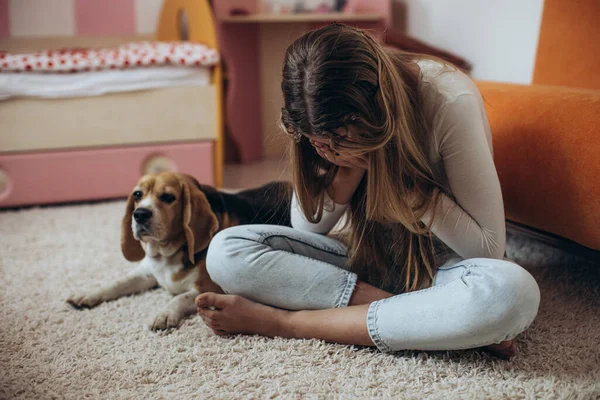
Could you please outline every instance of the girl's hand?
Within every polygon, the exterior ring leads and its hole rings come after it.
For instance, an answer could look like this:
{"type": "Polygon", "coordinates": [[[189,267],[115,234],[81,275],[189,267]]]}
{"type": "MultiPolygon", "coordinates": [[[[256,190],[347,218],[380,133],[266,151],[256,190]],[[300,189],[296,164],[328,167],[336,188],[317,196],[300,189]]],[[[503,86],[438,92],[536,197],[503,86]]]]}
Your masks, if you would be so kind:
{"type": "Polygon", "coordinates": [[[369,162],[368,153],[358,153],[354,152],[350,153],[346,152],[337,152],[331,149],[327,144],[317,142],[310,140],[318,155],[330,162],[340,167],[347,168],[367,170],[369,167],[369,162]]]}

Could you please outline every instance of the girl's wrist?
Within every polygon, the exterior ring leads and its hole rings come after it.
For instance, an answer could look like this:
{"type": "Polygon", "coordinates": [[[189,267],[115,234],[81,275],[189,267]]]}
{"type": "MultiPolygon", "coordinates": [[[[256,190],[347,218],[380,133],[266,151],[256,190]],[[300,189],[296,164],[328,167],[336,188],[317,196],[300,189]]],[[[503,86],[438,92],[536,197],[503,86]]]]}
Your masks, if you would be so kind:
{"type": "Polygon", "coordinates": [[[330,198],[337,204],[345,204],[349,203],[356,189],[362,180],[366,170],[361,168],[339,167],[336,175],[332,184],[327,188],[327,192],[330,198]]]}
{"type": "Polygon", "coordinates": [[[344,177],[358,177],[362,178],[366,170],[366,169],[358,167],[339,167],[338,171],[338,175],[344,177]]]}

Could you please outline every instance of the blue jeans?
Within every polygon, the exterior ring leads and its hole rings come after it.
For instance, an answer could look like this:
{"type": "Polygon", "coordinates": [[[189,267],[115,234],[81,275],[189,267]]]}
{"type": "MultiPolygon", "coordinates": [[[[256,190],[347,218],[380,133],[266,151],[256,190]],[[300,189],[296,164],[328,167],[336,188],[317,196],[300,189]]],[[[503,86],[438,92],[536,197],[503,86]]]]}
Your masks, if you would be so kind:
{"type": "MultiPolygon", "coordinates": [[[[540,300],[539,288],[533,277],[524,269],[511,261],[481,258],[463,260],[459,257],[452,257],[439,267],[431,288],[402,294],[370,303],[366,322],[370,337],[380,351],[389,352],[408,349],[429,350],[443,350],[472,348],[496,343],[513,338],[526,329],[536,317],[540,300]]],[[[226,293],[239,295],[257,302],[289,310],[322,309],[347,306],[358,278],[355,274],[344,269],[348,251],[343,244],[327,236],[295,230],[287,227],[266,225],[241,225],[219,232],[211,241],[206,261],[209,275],[226,293]]]]}

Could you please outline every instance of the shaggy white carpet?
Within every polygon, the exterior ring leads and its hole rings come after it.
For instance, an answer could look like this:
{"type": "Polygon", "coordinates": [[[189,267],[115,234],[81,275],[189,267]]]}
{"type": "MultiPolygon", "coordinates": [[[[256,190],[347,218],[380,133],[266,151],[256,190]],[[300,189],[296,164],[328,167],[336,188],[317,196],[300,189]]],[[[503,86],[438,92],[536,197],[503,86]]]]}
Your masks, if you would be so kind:
{"type": "Polygon", "coordinates": [[[600,398],[600,267],[520,237],[509,236],[509,256],[530,270],[539,281],[542,292],[541,308],[536,323],[516,340],[520,354],[511,361],[502,361],[476,351],[380,353],[373,349],[323,343],[317,340],[292,340],[242,336],[230,338],[217,337],[196,317],[186,320],[179,329],[157,334],[150,332],[146,326],[170,297],[164,290],[157,290],[107,303],[90,310],[77,311],[64,302],[70,293],[115,280],[134,266],[122,259],[119,248],[119,226],[125,202],[117,202],[0,212],[0,398],[46,399],[50,398],[135,399],[172,398],[376,398],[585,398],[600,398]]]}

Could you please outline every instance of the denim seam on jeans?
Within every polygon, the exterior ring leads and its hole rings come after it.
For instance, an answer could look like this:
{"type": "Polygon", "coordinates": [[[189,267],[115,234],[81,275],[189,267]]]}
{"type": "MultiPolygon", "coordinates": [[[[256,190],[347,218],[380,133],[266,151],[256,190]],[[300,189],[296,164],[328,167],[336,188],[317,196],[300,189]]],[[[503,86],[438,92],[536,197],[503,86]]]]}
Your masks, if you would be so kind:
{"type": "MultiPolygon", "coordinates": [[[[437,270],[442,270],[447,271],[458,268],[462,267],[466,267],[468,268],[471,266],[466,264],[464,260],[463,259],[460,263],[447,266],[443,267],[443,266],[437,268],[437,270]]],[[[436,272],[432,281],[432,286],[430,287],[435,287],[436,285],[436,281],[438,276],[436,272]]]]}
{"type": "MultiPolygon", "coordinates": [[[[271,238],[274,237],[280,237],[294,241],[311,247],[319,250],[327,252],[331,254],[343,257],[347,257],[347,252],[345,251],[341,252],[340,250],[325,246],[320,246],[314,243],[308,243],[300,238],[288,236],[289,235],[284,235],[277,233],[264,233],[259,236],[261,240],[259,243],[263,244],[271,238]]],[[[239,238],[242,239],[248,239],[246,238],[239,238]]]]}
{"type": "Polygon", "coordinates": [[[371,339],[378,349],[383,352],[389,352],[392,350],[383,341],[380,336],[378,330],[377,311],[382,301],[376,301],[371,303],[368,310],[367,321],[367,326],[369,335],[371,339]]]}
{"type": "MultiPolygon", "coordinates": [[[[338,300],[334,304],[335,308],[345,307],[349,302],[358,278],[356,273],[346,270],[336,265],[300,254],[296,253],[291,253],[296,256],[314,262],[329,266],[333,266],[340,269],[346,276],[341,285],[341,294],[338,300]]],[[[267,242],[272,238],[279,237],[294,241],[303,245],[311,247],[320,251],[323,251],[338,257],[347,257],[347,253],[345,251],[342,253],[337,250],[330,247],[322,246],[318,246],[313,243],[308,243],[300,239],[286,235],[277,234],[272,232],[260,235],[260,240],[255,241],[271,248],[271,251],[286,251],[275,249],[267,242]]]]}
{"type": "MultiPolygon", "coordinates": [[[[306,256],[302,254],[294,253],[290,253],[297,257],[300,257],[307,260],[312,261],[310,262],[315,262],[329,266],[333,266],[340,269],[344,272],[348,273],[349,274],[355,274],[351,272],[339,267],[334,264],[329,263],[325,261],[323,261],[306,256]]],[[[286,250],[282,250],[270,248],[271,249],[267,251],[284,251],[286,250]]]]}
{"type": "Polygon", "coordinates": [[[347,306],[349,302],[355,286],[357,279],[357,274],[349,272],[346,281],[342,284],[343,290],[340,299],[336,302],[335,307],[338,308],[347,306]]]}
{"type": "MultiPolygon", "coordinates": [[[[291,240],[334,255],[342,257],[347,257],[347,251],[340,252],[339,250],[326,246],[319,246],[313,243],[308,243],[304,240],[298,238],[271,232],[266,232],[261,235],[261,240],[263,244],[273,237],[282,237],[286,239],[291,240]]],[[[346,270],[347,274],[346,281],[342,283],[342,293],[339,299],[335,304],[336,308],[347,306],[349,302],[357,280],[357,274],[346,270]]],[[[314,262],[315,261],[330,265],[331,264],[318,260],[312,259],[300,254],[294,253],[295,255],[306,258],[314,262]]]]}
{"type": "MultiPolygon", "coordinates": [[[[526,330],[532,324],[530,323],[520,327],[516,330],[517,332],[518,333],[514,333],[506,334],[501,338],[494,340],[494,343],[499,343],[508,340],[512,340],[520,333],[526,330]]],[[[480,342],[477,344],[471,344],[467,346],[460,346],[452,350],[460,350],[476,348],[486,346],[490,344],[491,343],[485,342],[480,342]]]]}
{"type": "MultiPolygon", "coordinates": [[[[422,293],[426,291],[430,292],[444,287],[453,282],[448,282],[443,284],[434,286],[427,288],[411,292],[406,292],[402,293],[380,300],[376,301],[383,303],[391,301],[397,296],[410,296],[418,293],[422,293]]],[[[462,276],[464,276],[469,270],[468,268],[462,276]]]]}
{"type": "MultiPolygon", "coordinates": [[[[392,350],[382,339],[379,334],[377,326],[378,326],[377,319],[378,319],[377,312],[380,305],[390,301],[398,296],[408,296],[426,291],[430,292],[441,288],[453,282],[448,282],[443,284],[416,291],[403,293],[384,299],[372,302],[368,310],[367,321],[368,331],[374,343],[381,352],[392,352],[392,350]]],[[[470,274],[470,266],[467,266],[465,271],[461,276],[461,280],[466,284],[462,278],[464,276],[470,274]]],[[[459,267],[465,267],[465,263],[460,265],[456,265],[446,269],[453,269],[459,267]]]]}
{"type": "Polygon", "coordinates": [[[462,267],[469,267],[473,265],[472,263],[468,263],[467,261],[461,261],[460,263],[451,265],[452,266],[448,266],[442,267],[444,266],[437,268],[440,270],[450,270],[462,267]]]}
{"type": "MultiPolygon", "coordinates": [[[[509,340],[513,340],[518,334],[525,331],[534,321],[532,321],[522,326],[521,326],[515,331],[518,333],[510,333],[506,334],[501,338],[497,339],[494,343],[499,343],[503,341],[509,340]]],[[[471,345],[467,347],[457,348],[456,350],[475,348],[485,346],[490,344],[486,342],[482,342],[476,345],[471,345]]]]}

